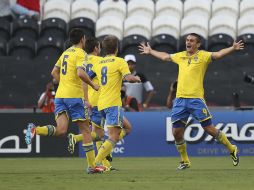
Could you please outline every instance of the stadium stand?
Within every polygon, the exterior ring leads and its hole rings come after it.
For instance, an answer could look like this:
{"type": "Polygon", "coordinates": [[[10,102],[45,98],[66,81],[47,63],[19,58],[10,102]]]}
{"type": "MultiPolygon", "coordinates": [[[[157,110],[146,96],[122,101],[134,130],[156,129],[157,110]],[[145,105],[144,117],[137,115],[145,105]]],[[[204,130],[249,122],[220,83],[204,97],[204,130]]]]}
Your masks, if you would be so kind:
{"type": "Polygon", "coordinates": [[[73,2],[71,8],[71,19],[73,19],[83,17],[87,18],[91,20],[95,23],[98,17],[99,12],[98,7],[99,7],[96,1],[92,0],[87,0],[85,1],[81,0],[77,0],[73,2]]]}
{"type": "Polygon", "coordinates": [[[30,18],[26,17],[22,19],[17,19],[13,21],[12,28],[12,36],[15,37],[27,37],[31,38],[35,40],[38,38],[39,31],[39,27],[37,21],[34,20],[30,18]]]}
{"type": "Polygon", "coordinates": [[[91,19],[83,17],[80,17],[72,19],[69,23],[69,32],[74,28],[79,28],[83,29],[84,32],[86,37],[93,36],[95,36],[95,23],[91,19]]]}
{"type": "Polygon", "coordinates": [[[114,35],[120,40],[122,40],[123,36],[123,21],[120,19],[116,17],[110,16],[104,16],[97,20],[96,25],[96,37],[98,37],[108,35],[114,35]]]}
{"type": "Polygon", "coordinates": [[[128,2],[127,7],[127,13],[128,17],[137,16],[141,16],[145,17],[149,19],[153,19],[154,15],[154,2],[151,0],[132,0],[128,2]]]}
{"type": "Polygon", "coordinates": [[[71,5],[69,1],[55,0],[49,0],[51,1],[47,1],[44,5],[44,14],[43,19],[52,18],[60,18],[64,20],[66,22],[68,22],[70,18],[70,5],[71,5]]]}
{"type": "Polygon", "coordinates": [[[34,57],[35,55],[35,42],[32,38],[26,37],[15,37],[11,39],[9,43],[9,51],[8,55],[15,57],[17,60],[24,59],[30,59],[34,57]]]}
{"type": "Polygon", "coordinates": [[[243,73],[252,71],[254,48],[254,23],[253,19],[254,9],[253,0],[155,0],[130,0],[128,4],[124,1],[104,0],[99,4],[97,0],[41,0],[41,19],[39,23],[28,18],[24,18],[20,20],[14,19],[13,23],[0,19],[0,73],[1,77],[0,84],[1,94],[0,105],[7,105],[17,107],[33,106],[37,101],[39,94],[51,77],[50,73],[58,57],[67,46],[67,33],[72,29],[78,27],[84,30],[86,37],[95,36],[101,40],[108,34],[113,34],[117,36],[121,43],[118,55],[135,54],[138,60],[137,68],[145,72],[156,88],[157,93],[153,99],[156,105],[164,105],[168,89],[168,83],[177,77],[177,67],[173,64],[166,64],[154,58],[139,55],[137,46],[141,43],[148,42],[156,50],[172,53],[185,49],[185,38],[188,33],[195,32],[201,36],[201,48],[212,52],[231,45],[234,39],[245,41],[245,50],[240,53],[234,54],[210,66],[205,84],[207,101],[209,105],[231,105],[233,91],[238,91],[242,101],[248,104],[254,104],[253,95],[253,86],[242,82],[243,73]],[[7,65],[14,68],[6,71],[7,65]],[[31,91],[28,98],[27,90],[31,91]],[[17,88],[12,87],[16,82],[17,88]]]}
{"type": "Polygon", "coordinates": [[[182,18],[183,12],[183,2],[180,0],[159,0],[156,2],[155,9],[156,13],[156,17],[165,16],[175,17],[175,18],[180,20],[182,18]]]}
{"type": "Polygon", "coordinates": [[[41,25],[40,36],[40,37],[44,36],[48,37],[52,36],[53,37],[58,37],[64,40],[65,40],[66,37],[67,25],[65,21],[59,18],[49,18],[47,19],[42,21],[41,25]]]}
{"type": "Polygon", "coordinates": [[[127,7],[125,1],[121,0],[117,1],[109,0],[105,0],[101,2],[99,6],[99,13],[100,17],[111,16],[122,20],[122,23],[126,17],[127,11],[127,7]]]}

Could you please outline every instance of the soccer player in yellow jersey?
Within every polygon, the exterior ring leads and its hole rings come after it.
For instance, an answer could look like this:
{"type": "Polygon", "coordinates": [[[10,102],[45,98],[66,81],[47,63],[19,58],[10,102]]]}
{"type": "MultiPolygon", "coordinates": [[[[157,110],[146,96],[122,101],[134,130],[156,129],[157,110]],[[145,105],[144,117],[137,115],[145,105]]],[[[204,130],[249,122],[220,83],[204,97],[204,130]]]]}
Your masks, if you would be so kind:
{"type": "Polygon", "coordinates": [[[122,130],[123,114],[122,107],[122,103],[120,95],[120,92],[123,80],[130,82],[140,82],[140,78],[136,76],[131,75],[129,70],[128,65],[122,58],[116,57],[118,50],[118,39],[114,36],[109,35],[105,37],[102,43],[102,47],[106,55],[101,60],[98,64],[93,66],[92,71],[89,72],[89,77],[95,77],[96,75],[99,81],[100,89],[100,93],[98,103],[98,109],[101,113],[105,120],[108,131],[109,138],[103,143],[99,150],[95,160],[96,164],[100,165],[107,155],[111,153],[115,145],[120,139],[120,134],[122,130]]]}
{"type": "Polygon", "coordinates": [[[194,32],[186,36],[186,51],[173,54],[170,54],[153,50],[147,42],[147,45],[140,43],[139,49],[141,54],[149,54],[162,60],[167,61],[171,61],[177,64],[179,68],[176,98],[174,101],[171,116],[173,127],[173,135],[175,139],[176,147],[181,156],[181,161],[178,169],[180,170],[188,168],[191,166],[186,149],[186,144],[184,138],[185,123],[190,115],[199,121],[204,130],[209,134],[215,138],[229,150],[234,166],[238,166],[239,162],[238,150],[236,146],[231,144],[224,133],[214,127],[211,120],[212,117],[205,103],[203,83],[205,73],[209,64],[213,61],[221,58],[237,50],[243,49],[244,45],[241,41],[233,43],[231,47],[223,49],[217,52],[208,52],[203,50],[199,50],[200,45],[200,36],[194,32]]]}
{"type": "Polygon", "coordinates": [[[69,37],[72,44],[74,45],[63,52],[52,71],[52,75],[55,79],[59,81],[59,85],[56,93],[55,100],[55,115],[57,127],[52,125],[40,126],[36,126],[32,123],[28,123],[25,139],[27,144],[30,144],[35,135],[50,136],[63,137],[66,133],[68,128],[69,118],[78,125],[81,132],[83,136],[83,147],[86,153],[87,161],[88,164],[87,173],[90,174],[101,172],[105,169],[102,167],[97,167],[95,164],[95,154],[89,126],[89,118],[87,110],[85,107],[83,99],[84,97],[84,93],[83,89],[82,82],[89,84],[93,89],[98,90],[99,86],[93,83],[88,76],[85,71],[86,58],[86,54],[83,49],[85,44],[85,40],[84,33],[81,29],[73,29],[70,33],[69,37]]]}

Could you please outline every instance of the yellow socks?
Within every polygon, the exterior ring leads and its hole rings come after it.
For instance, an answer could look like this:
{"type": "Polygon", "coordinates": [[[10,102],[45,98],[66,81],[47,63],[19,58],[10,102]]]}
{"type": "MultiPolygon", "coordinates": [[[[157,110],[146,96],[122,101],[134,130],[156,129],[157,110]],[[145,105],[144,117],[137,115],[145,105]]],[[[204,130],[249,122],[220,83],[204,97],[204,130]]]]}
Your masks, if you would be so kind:
{"type": "Polygon", "coordinates": [[[120,133],[119,140],[123,139],[126,135],[126,133],[125,129],[122,129],[120,133]]]}
{"type": "Polygon", "coordinates": [[[217,139],[220,143],[226,146],[226,147],[230,152],[231,153],[235,150],[235,146],[231,144],[225,135],[225,134],[220,131],[219,132],[217,139]]]}
{"type": "Polygon", "coordinates": [[[87,143],[82,145],[84,150],[86,154],[87,161],[88,167],[93,168],[95,167],[95,154],[93,142],[89,143],[87,143]]]}
{"type": "Polygon", "coordinates": [[[107,155],[111,153],[116,143],[109,139],[107,139],[101,146],[95,159],[95,162],[99,164],[103,163],[102,162],[102,160],[104,160],[107,155]]]}
{"type": "Polygon", "coordinates": [[[178,143],[176,141],[176,147],[178,151],[180,154],[182,161],[186,163],[186,162],[189,163],[190,163],[187,152],[186,147],[186,143],[187,142],[183,141],[178,143]]]}
{"type": "Polygon", "coordinates": [[[45,125],[47,126],[43,126],[39,127],[41,126],[35,128],[36,132],[36,135],[47,136],[53,136],[55,134],[56,128],[52,125],[45,125]]]}

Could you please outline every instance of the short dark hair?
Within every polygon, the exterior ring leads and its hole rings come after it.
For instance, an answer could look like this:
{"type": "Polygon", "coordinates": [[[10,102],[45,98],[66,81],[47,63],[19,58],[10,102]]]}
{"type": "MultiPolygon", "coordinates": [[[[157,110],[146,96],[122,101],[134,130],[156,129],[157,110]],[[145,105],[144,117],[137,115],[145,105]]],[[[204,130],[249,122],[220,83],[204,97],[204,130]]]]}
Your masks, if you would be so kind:
{"type": "Polygon", "coordinates": [[[201,36],[199,34],[195,33],[191,33],[186,36],[186,37],[190,35],[196,37],[197,38],[197,42],[200,43],[201,43],[201,36]]]}
{"type": "Polygon", "coordinates": [[[73,43],[74,45],[79,43],[80,42],[83,37],[84,39],[84,31],[81,29],[79,28],[75,28],[71,30],[69,34],[69,39],[72,45],[73,43]]]}
{"type": "Polygon", "coordinates": [[[85,49],[86,53],[90,54],[91,53],[93,52],[95,47],[99,47],[99,43],[100,44],[97,38],[93,37],[88,37],[90,38],[86,39],[85,49]]]}
{"type": "Polygon", "coordinates": [[[109,35],[107,36],[103,39],[102,44],[103,51],[104,51],[106,55],[113,54],[115,53],[118,48],[118,41],[117,37],[112,35],[109,35]]]}

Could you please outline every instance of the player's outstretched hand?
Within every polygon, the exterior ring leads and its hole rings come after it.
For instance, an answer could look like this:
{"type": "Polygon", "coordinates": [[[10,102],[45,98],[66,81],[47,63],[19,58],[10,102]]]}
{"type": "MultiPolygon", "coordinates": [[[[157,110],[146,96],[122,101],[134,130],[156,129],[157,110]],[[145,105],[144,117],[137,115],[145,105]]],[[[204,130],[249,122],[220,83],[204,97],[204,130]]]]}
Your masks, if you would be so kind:
{"type": "Polygon", "coordinates": [[[94,84],[94,86],[92,88],[97,91],[99,90],[100,86],[96,84],[94,84]]]}
{"type": "Polygon", "coordinates": [[[241,40],[237,42],[235,41],[234,40],[233,46],[234,50],[240,50],[244,49],[244,42],[243,44],[242,40],[241,40]]]}
{"type": "Polygon", "coordinates": [[[147,45],[144,44],[146,43],[140,43],[140,45],[138,47],[141,55],[142,54],[150,54],[151,50],[152,50],[148,42],[147,41],[147,45]]]}
{"type": "Polygon", "coordinates": [[[135,76],[136,80],[136,82],[140,83],[141,81],[140,77],[139,76],[135,76]]]}

